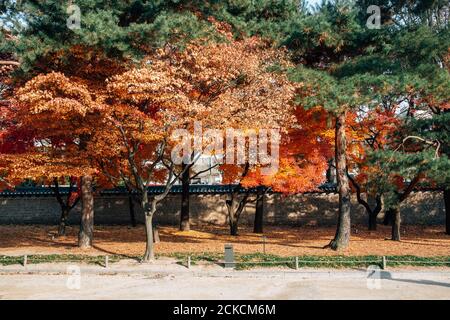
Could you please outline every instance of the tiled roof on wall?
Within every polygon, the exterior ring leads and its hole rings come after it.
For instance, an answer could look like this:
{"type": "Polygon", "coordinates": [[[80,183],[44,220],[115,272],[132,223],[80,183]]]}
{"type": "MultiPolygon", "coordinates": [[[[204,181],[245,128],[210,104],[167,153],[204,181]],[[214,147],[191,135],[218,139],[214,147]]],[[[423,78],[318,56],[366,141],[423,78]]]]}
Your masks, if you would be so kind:
{"type": "MultiPolygon", "coordinates": [[[[54,196],[54,192],[52,188],[48,187],[19,187],[13,190],[5,190],[0,193],[0,197],[4,198],[7,197],[25,197],[54,196]]],[[[192,184],[189,189],[191,194],[223,194],[231,192],[237,185],[212,185],[192,184]]],[[[99,191],[99,195],[124,195],[128,194],[126,188],[118,187],[119,188],[109,189],[99,191]]],[[[315,192],[335,192],[337,187],[333,184],[324,184],[315,192]]],[[[164,190],[164,186],[148,186],[148,194],[161,194],[164,190]]],[[[182,185],[177,185],[172,187],[170,194],[180,194],[182,191],[182,185]]],[[[66,187],[60,187],[60,193],[63,195],[68,194],[70,188],[66,187]]],[[[253,193],[257,191],[257,188],[251,188],[249,191],[253,193]]],[[[247,190],[241,187],[240,192],[244,192],[247,190]]],[[[270,189],[268,192],[272,192],[270,189]]]]}

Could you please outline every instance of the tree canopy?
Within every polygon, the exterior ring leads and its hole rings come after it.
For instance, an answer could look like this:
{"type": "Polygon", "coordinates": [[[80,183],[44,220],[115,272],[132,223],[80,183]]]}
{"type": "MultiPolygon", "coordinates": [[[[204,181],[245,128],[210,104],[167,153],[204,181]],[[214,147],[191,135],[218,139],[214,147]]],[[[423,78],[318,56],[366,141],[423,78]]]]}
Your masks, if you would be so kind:
{"type": "MultiPolygon", "coordinates": [[[[311,9],[305,1],[287,0],[202,1],[190,0],[142,1],[81,0],[76,2],[6,0],[0,6],[1,27],[0,38],[0,152],[0,178],[5,185],[14,186],[26,178],[49,184],[56,179],[93,174],[98,185],[124,185],[139,192],[141,209],[148,215],[146,260],[153,257],[151,219],[158,204],[185,169],[172,159],[176,143],[169,138],[176,129],[193,130],[198,121],[207,129],[238,129],[246,134],[271,129],[280,129],[280,145],[271,144],[269,149],[278,154],[278,171],[265,175],[263,167],[247,159],[239,163],[220,163],[225,182],[238,184],[227,207],[237,220],[248,199],[248,194],[239,194],[238,189],[265,186],[277,192],[292,193],[315,190],[325,181],[328,164],[334,163],[340,200],[337,233],[329,245],[336,250],[348,246],[350,234],[350,198],[354,192],[360,204],[374,217],[383,209],[393,212],[393,240],[400,240],[400,205],[417,186],[449,190],[450,174],[449,134],[450,106],[450,64],[449,4],[445,1],[360,0],[326,1],[311,9]],[[164,193],[149,200],[146,188],[152,181],[165,185],[164,193]],[[368,28],[369,5],[380,9],[380,26],[368,28]],[[376,206],[369,205],[371,196],[376,206]]],[[[244,140],[243,150],[250,150],[251,142],[244,140]]]]}

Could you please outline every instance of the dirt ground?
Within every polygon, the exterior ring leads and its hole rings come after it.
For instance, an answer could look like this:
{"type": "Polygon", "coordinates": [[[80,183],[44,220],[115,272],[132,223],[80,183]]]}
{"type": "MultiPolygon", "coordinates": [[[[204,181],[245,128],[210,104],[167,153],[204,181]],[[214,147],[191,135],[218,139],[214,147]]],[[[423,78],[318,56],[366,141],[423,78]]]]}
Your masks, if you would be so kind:
{"type": "MultiPolygon", "coordinates": [[[[335,227],[266,227],[264,236],[266,237],[266,253],[284,256],[319,255],[394,255],[437,256],[450,256],[450,236],[445,234],[443,227],[403,226],[402,231],[402,242],[396,242],[386,240],[390,235],[390,227],[380,226],[376,232],[368,232],[364,226],[357,226],[352,228],[352,236],[349,248],[342,252],[336,252],[329,249],[322,249],[333,238],[335,227]]],[[[55,238],[56,226],[0,226],[0,254],[6,255],[27,254],[87,254],[91,255],[112,254],[119,254],[131,256],[141,255],[145,248],[145,235],[143,225],[133,228],[125,226],[95,226],[94,248],[86,250],[79,249],[76,245],[78,227],[68,227],[68,233],[66,237],[55,238]]],[[[236,253],[250,253],[263,252],[263,240],[261,235],[253,234],[251,228],[241,227],[239,237],[229,236],[227,227],[215,227],[211,226],[193,227],[193,231],[185,232],[179,232],[176,227],[159,227],[161,242],[156,244],[156,254],[184,253],[223,252],[224,243],[233,243],[236,253]]]]}
{"type": "Polygon", "coordinates": [[[0,276],[0,300],[7,299],[56,299],[60,300],[89,299],[176,299],[202,300],[206,299],[229,300],[240,299],[245,300],[276,299],[370,299],[450,299],[450,279],[449,274],[433,273],[409,273],[405,274],[394,272],[383,274],[379,280],[367,278],[366,273],[357,271],[349,272],[338,271],[329,276],[315,273],[286,276],[282,273],[270,276],[264,275],[217,276],[212,277],[187,274],[157,273],[150,275],[82,275],[78,288],[67,286],[69,280],[67,275],[16,275],[0,276]]]}

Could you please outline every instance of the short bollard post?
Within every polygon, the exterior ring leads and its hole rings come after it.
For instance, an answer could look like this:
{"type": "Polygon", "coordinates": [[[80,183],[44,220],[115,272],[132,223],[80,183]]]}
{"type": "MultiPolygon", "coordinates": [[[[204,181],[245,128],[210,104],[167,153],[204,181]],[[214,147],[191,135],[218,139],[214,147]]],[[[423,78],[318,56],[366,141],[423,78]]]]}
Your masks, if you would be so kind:
{"type": "Polygon", "coordinates": [[[295,269],[298,270],[299,268],[299,258],[297,257],[295,257],[295,269]]]}
{"type": "Polygon", "coordinates": [[[105,268],[108,268],[109,266],[109,257],[107,254],[105,257],[105,268]]]}
{"type": "Polygon", "coordinates": [[[224,263],[224,267],[227,268],[233,268],[235,267],[235,263],[234,256],[233,248],[232,244],[225,244],[224,263]]]}
{"type": "Polygon", "coordinates": [[[27,265],[27,259],[28,261],[27,256],[28,255],[24,255],[23,260],[23,266],[26,267],[27,265]]]}
{"type": "Polygon", "coordinates": [[[191,267],[191,256],[188,256],[187,259],[187,268],[190,269],[191,267]]]}
{"type": "Polygon", "coordinates": [[[385,270],[387,265],[387,261],[385,256],[383,256],[382,259],[382,269],[385,270]]]}

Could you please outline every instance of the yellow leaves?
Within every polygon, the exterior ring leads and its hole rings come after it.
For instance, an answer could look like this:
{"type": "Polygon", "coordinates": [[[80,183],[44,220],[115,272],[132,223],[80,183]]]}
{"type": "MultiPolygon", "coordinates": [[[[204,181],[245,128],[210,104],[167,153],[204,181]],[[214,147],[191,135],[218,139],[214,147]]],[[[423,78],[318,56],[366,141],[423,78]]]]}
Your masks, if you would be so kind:
{"type": "Polygon", "coordinates": [[[36,114],[50,112],[56,115],[73,114],[85,116],[87,112],[95,109],[96,105],[93,100],[89,91],[84,85],[75,83],[60,73],[53,72],[48,74],[38,76],[26,83],[26,85],[17,92],[16,99],[22,105],[26,106],[30,114],[36,114]]]}
{"type": "Polygon", "coordinates": [[[257,38],[250,38],[239,41],[231,41],[224,43],[210,43],[192,42],[184,51],[160,50],[153,56],[146,59],[146,67],[134,69],[110,79],[107,89],[110,95],[110,100],[129,105],[163,120],[166,128],[181,128],[200,120],[206,122],[207,126],[220,129],[226,127],[253,128],[288,127],[292,121],[293,99],[297,85],[289,82],[284,75],[268,72],[267,68],[270,63],[279,62],[285,65],[287,60],[282,53],[269,47],[257,38]]]}
{"type": "Polygon", "coordinates": [[[26,179],[30,179],[35,181],[50,182],[55,178],[58,178],[64,176],[81,176],[85,174],[93,174],[97,171],[95,169],[87,165],[82,157],[72,157],[68,158],[64,157],[56,157],[46,154],[35,152],[29,152],[21,154],[3,154],[0,163],[0,168],[6,171],[8,180],[9,181],[20,183],[26,179]]]}
{"type": "Polygon", "coordinates": [[[173,78],[168,74],[163,71],[150,67],[146,68],[134,69],[123,74],[113,77],[109,82],[107,88],[108,92],[116,99],[130,101],[137,104],[144,103],[149,101],[163,103],[171,99],[175,95],[180,88],[189,86],[188,84],[179,79],[173,78]]]}
{"type": "MultiPolygon", "coordinates": [[[[31,148],[28,160],[22,162],[36,169],[10,169],[13,176],[27,176],[35,178],[46,176],[77,175],[76,168],[88,168],[92,165],[103,164],[101,169],[116,174],[121,170],[126,174],[130,173],[130,156],[137,165],[140,174],[146,175],[148,161],[154,156],[157,145],[169,136],[174,129],[191,128],[195,121],[201,121],[205,128],[222,129],[230,127],[247,130],[269,128],[283,128],[286,134],[295,120],[295,105],[293,100],[300,85],[290,82],[284,74],[270,70],[274,64],[283,68],[289,65],[285,51],[273,48],[259,38],[253,37],[237,41],[229,38],[227,42],[216,43],[192,42],[184,51],[160,50],[145,60],[142,66],[113,76],[103,84],[91,80],[92,73],[80,73],[79,79],[66,77],[61,73],[51,73],[34,78],[16,93],[20,109],[16,118],[21,125],[32,127],[37,138],[51,141],[64,140],[64,146],[55,146],[59,153],[55,155],[43,149],[31,148]]],[[[298,168],[286,166],[280,176],[288,180],[298,173],[298,168]]],[[[94,53],[89,57],[83,56],[82,50],[74,48],[74,58],[104,61],[94,53]]],[[[228,169],[231,178],[239,174],[240,166],[234,166],[228,169]]],[[[227,34],[229,26],[215,22],[217,28],[227,34]]],[[[164,174],[153,172],[162,179],[164,174]]],[[[18,155],[15,161],[21,162],[22,158],[18,155]]]]}
{"type": "Polygon", "coordinates": [[[16,96],[16,102],[17,108],[11,116],[17,128],[22,130],[26,128],[29,133],[30,137],[25,137],[30,140],[20,153],[2,154],[2,161],[0,165],[7,173],[8,181],[23,181],[23,179],[30,179],[42,181],[50,181],[53,177],[72,176],[77,176],[85,174],[95,173],[96,169],[90,164],[90,157],[84,149],[82,140],[86,140],[92,134],[99,122],[98,116],[102,109],[101,105],[93,99],[93,90],[80,83],[59,73],[54,72],[44,75],[40,75],[27,82],[24,87],[18,90],[16,96]]]}

